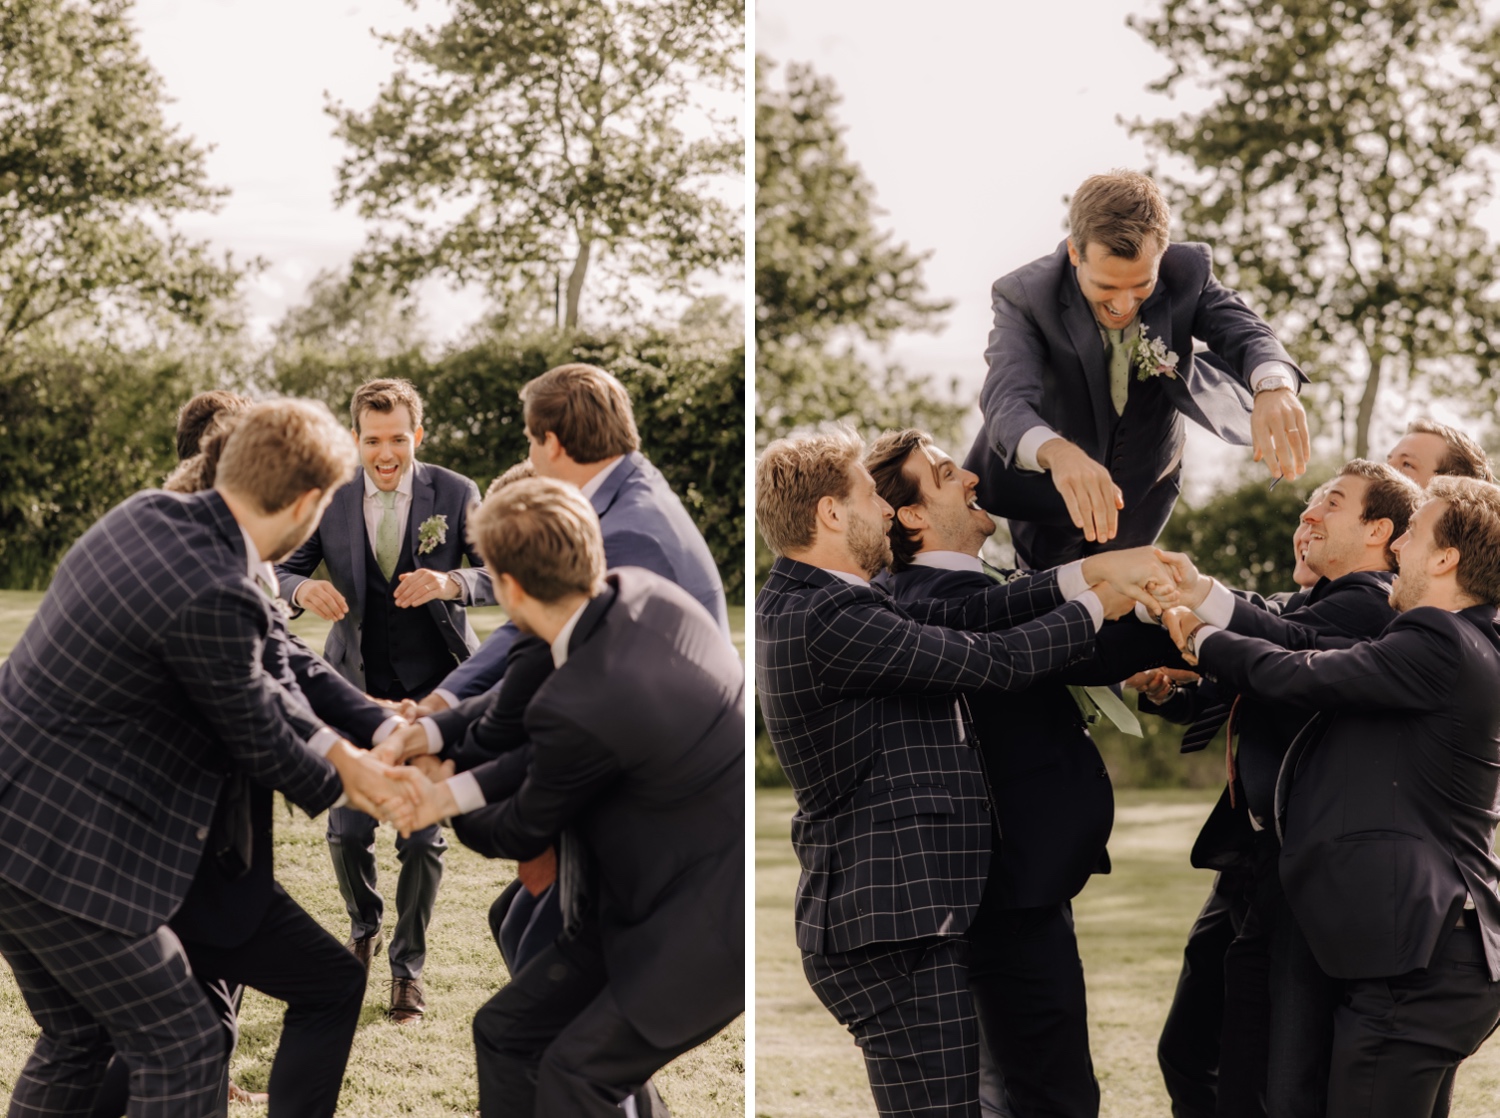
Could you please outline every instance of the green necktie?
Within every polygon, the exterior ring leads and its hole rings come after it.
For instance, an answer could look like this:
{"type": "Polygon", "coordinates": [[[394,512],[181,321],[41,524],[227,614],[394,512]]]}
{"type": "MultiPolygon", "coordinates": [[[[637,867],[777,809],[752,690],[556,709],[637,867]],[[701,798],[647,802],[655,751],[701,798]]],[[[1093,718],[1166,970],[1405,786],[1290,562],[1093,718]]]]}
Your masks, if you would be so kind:
{"type": "Polygon", "coordinates": [[[379,568],[388,582],[393,575],[398,562],[400,548],[399,544],[398,521],[395,505],[397,495],[395,491],[379,491],[378,495],[383,509],[381,518],[378,524],[375,552],[379,568]]]}
{"type": "MultiPolygon", "coordinates": [[[[1110,688],[1099,686],[1068,685],[1067,689],[1077,705],[1086,722],[1093,724],[1100,713],[1122,732],[1137,737],[1144,737],[1138,718],[1110,688]]],[[[1009,580],[1004,573],[982,561],[983,572],[995,582],[1004,583],[1009,580]]]]}
{"type": "Polygon", "coordinates": [[[1132,353],[1132,347],[1124,329],[1106,329],[1109,348],[1109,368],[1111,400],[1117,415],[1122,414],[1128,397],[1130,369],[1132,353]]]}

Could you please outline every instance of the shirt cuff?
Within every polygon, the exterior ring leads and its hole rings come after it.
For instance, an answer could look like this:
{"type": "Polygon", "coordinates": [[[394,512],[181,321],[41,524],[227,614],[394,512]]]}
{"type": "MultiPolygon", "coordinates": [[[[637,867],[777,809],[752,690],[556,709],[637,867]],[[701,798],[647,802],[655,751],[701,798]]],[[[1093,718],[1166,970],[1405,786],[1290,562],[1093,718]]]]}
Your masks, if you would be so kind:
{"type": "Polygon", "coordinates": [[[379,725],[371,736],[371,745],[378,745],[396,731],[406,725],[405,719],[398,715],[392,715],[379,725]]]}
{"type": "Polygon", "coordinates": [[[443,688],[436,688],[430,693],[441,697],[447,705],[448,709],[452,709],[458,706],[460,701],[458,697],[452,692],[443,688]]]}
{"type": "Polygon", "coordinates": [[[460,815],[486,806],[485,796],[472,772],[464,772],[448,778],[447,785],[454,798],[460,815]]]}
{"type": "Polygon", "coordinates": [[[1229,628],[1233,617],[1235,601],[1234,595],[1215,579],[1208,593],[1204,600],[1194,612],[1202,620],[1208,625],[1221,629],[1229,628]]]}
{"type": "Polygon", "coordinates": [[[418,720],[417,725],[422,726],[425,732],[429,754],[436,754],[441,752],[444,744],[441,731],[435,722],[431,717],[424,716],[418,720]]]}
{"type": "Polygon", "coordinates": [[[1037,454],[1041,446],[1052,439],[1060,437],[1056,432],[1045,426],[1038,425],[1026,431],[1019,440],[1016,448],[1015,463],[1019,469],[1031,472],[1042,472],[1043,468],[1037,461],[1037,454]]]}
{"type": "Polygon", "coordinates": [[[1291,388],[1296,392],[1298,385],[1297,377],[1291,368],[1281,361],[1267,361],[1258,366],[1251,372],[1249,380],[1252,393],[1257,393],[1263,390],[1281,387],[1291,388]]]}
{"type": "Polygon", "coordinates": [[[1081,573],[1082,560],[1077,560],[1057,568],[1056,575],[1059,590],[1065,601],[1077,600],[1091,588],[1081,573]]]}
{"type": "Polygon", "coordinates": [[[342,792],[338,798],[330,807],[333,808],[343,808],[349,806],[349,798],[346,792],[342,792]]]}
{"type": "Polygon", "coordinates": [[[306,746],[320,757],[326,758],[333,744],[340,739],[340,734],[330,727],[325,726],[314,733],[312,737],[307,740],[306,746]]]}
{"type": "Polygon", "coordinates": [[[1196,630],[1196,636],[1195,647],[1200,659],[1206,640],[1213,635],[1223,631],[1220,627],[1205,623],[1196,630]]]}
{"type": "Polygon", "coordinates": [[[1105,619],[1102,603],[1096,594],[1091,589],[1085,591],[1074,600],[1084,605],[1089,613],[1096,633],[1102,626],[1105,619]]]}

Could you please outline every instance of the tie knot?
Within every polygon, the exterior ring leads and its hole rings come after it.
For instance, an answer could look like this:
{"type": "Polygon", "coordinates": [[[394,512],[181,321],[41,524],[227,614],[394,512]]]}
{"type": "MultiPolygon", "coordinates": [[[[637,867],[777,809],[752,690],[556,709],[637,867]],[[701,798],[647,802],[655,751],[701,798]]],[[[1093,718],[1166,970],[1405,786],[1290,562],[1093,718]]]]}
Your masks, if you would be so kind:
{"type": "Polygon", "coordinates": [[[394,510],[397,493],[393,489],[392,491],[376,491],[384,510],[394,510]]]}

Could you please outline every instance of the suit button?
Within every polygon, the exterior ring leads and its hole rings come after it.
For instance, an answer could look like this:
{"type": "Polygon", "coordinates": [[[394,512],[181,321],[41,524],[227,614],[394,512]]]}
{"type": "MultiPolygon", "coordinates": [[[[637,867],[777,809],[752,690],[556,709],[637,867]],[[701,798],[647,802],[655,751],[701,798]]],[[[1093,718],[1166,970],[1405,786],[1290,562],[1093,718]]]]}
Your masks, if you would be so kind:
{"type": "Polygon", "coordinates": [[[196,832],[197,839],[201,841],[206,840],[209,832],[207,827],[200,827],[196,832]]]}
{"type": "Polygon", "coordinates": [[[1097,776],[1101,778],[1108,778],[1108,769],[1104,766],[1100,766],[1097,770],[1097,776]]]}

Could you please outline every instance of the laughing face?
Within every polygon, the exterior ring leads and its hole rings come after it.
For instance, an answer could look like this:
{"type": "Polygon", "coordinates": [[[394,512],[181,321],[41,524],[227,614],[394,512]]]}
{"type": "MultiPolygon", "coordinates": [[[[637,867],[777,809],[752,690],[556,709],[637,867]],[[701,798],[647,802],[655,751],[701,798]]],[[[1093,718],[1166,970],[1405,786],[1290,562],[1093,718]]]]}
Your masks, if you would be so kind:
{"type": "Polygon", "coordinates": [[[421,441],[423,432],[420,427],[414,428],[409,410],[405,405],[398,405],[387,413],[368,408],[361,412],[355,435],[362,466],[379,490],[389,492],[397,488],[404,473],[412,464],[415,450],[421,441]]]}
{"type": "Polygon", "coordinates": [[[1070,260],[1075,268],[1080,291],[1089,303],[1098,322],[1109,329],[1124,329],[1134,322],[1140,307],[1153,292],[1157,282],[1159,266],[1164,252],[1148,255],[1144,252],[1137,260],[1110,255],[1100,243],[1086,245],[1086,251],[1080,252],[1070,239],[1068,243],[1070,260]]]}
{"type": "Polygon", "coordinates": [[[1368,482],[1362,477],[1344,474],[1328,485],[1321,498],[1303,513],[1303,522],[1308,525],[1308,539],[1304,561],[1309,568],[1320,576],[1335,579],[1356,569],[1365,557],[1367,526],[1363,520],[1365,497],[1368,482]]]}
{"type": "Polygon", "coordinates": [[[931,445],[920,447],[908,457],[905,468],[920,486],[922,501],[920,512],[928,520],[922,538],[923,550],[945,550],[977,555],[984,543],[996,530],[995,521],[977,504],[977,475],[960,467],[943,451],[931,445]]]}

